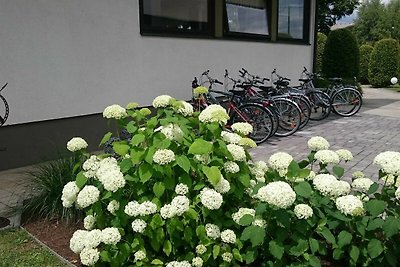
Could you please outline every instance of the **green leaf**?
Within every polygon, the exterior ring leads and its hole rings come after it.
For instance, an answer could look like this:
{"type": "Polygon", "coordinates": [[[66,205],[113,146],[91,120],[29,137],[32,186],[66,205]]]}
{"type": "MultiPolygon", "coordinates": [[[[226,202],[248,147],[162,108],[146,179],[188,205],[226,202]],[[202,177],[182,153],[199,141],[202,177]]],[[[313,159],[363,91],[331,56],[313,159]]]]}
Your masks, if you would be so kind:
{"type": "Polygon", "coordinates": [[[267,204],[263,203],[258,203],[257,207],[256,208],[256,215],[262,215],[267,209],[267,204]]]}
{"type": "Polygon", "coordinates": [[[241,262],[243,261],[243,259],[241,255],[241,254],[238,249],[235,248],[232,250],[234,258],[238,261],[241,262]]]}
{"type": "Polygon", "coordinates": [[[295,191],[297,195],[299,195],[303,197],[308,198],[310,197],[312,193],[312,189],[309,183],[307,182],[299,182],[294,188],[295,191]]]}
{"type": "Polygon", "coordinates": [[[153,265],[163,265],[163,262],[162,261],[158,259],[154,259],[151,263],[153,265]]]}
{"type": "Polygon", "coordinates": [[[330,243],[334,245],[336,244],[336,241],[334,236],[328,228],[324,227],[321,232],[320,230],[319,233],[320,234],[330,243]]]}
{"type": "Polygon", "coordinates": [[[384,249],[382,244],[381,241],[380,241],[376,239],[371,239],[369,243],[368,244],[367,248],[368,254],[369,254],[372,259],[373,257],[373,259],[377,257],[382,253],[384,249]]]}
{"type": "Polygon", "coordinates": [[[129,152],[130,146],[126,144],[118,142],[114,142],[113,145],[113,149],[117,154],[121,156],[125,156],[129,152]]]}
{"type": "Polygon", "coordinates": [[[212,145],[211,143],[200,138],[199,138],[195,140],[189,148],[189,149],[188,153],[193,154],[198,154],[202,155],[203,154],[207,154],[211,152],[212,150],[212,145]]]}
{"type": "Polygon", "coordinates": [[[254,251],[248,250],[245,255],[244,261],[245,260],[247,265],[248,265],[253,262],[254,262],[256,258],[254,257],[256,256],[254,251]]]}
{"type": "Polygon", "coordinates": [[[385,201],[373,199],[365,203],[365,205],[364,205],[366,209],[371,215],[375,217],[379,215],[385,210],[386,206],[387,205],[385,201]]]}
{"type": "Polygon", "coordinates": [[[269,242],[269,252],[272,253],[270,254],[276,258],[276,259],[281,260],[284,253],[284,249],[283,245],[279,244],[273,240],[269,242]]]}
{"type": "Polygon", "coordinates": [[[311,255],[309,259],[309,262],[310,266],[315,267],[321,267],[321,264],[319,259],[315,256],[311,255]]]}
{"type": "Polygon", "coordinates": [[[164,225],[164,222],[160,215],[161,214],[155,214],[152,219],[149,225],[150,225],[150,226],[153,230],[161,227],[164,225]]]}
{"type": "Polygon", "coordinates": [[[86,183],[88,179],[83,173],[82,171],[78,173],[76,177],[76,181],[75,181],[78,188],[81,189],[83,188],[86,183]]]}
{"type": "Polygon", "coordinates": [[[148,181],[152,176],[152,168],[150,164],[144,163],[139,166],[139,177],[142,183],[144,183],[148,181]]]}
{"type": "Polygon", "coordinates": [[[249,240],[251,237],[252,230],[256,227],[254,226],[250,226],[246,227],[243,231],[240,239],[243,241],[249,240]]]}
{"type": "Polygon", "coordinates": [[[126,126],[126,130],[131,134],[132,134],[137,131],[138,127],[136,126],[134,121],[130,121],[126,126]]]}
{"type": "Polygon", "coordinates": [[[239,225],[243,226],[247,226],[251,224],[252,223],[254,218],[253,216],[249,214],[246,214],[242,216],[239,221],[239,225]]]}
{"type": "Polygon", "coordinates": [[[145,161],[150,164],[153,164],[153,156],[156,150],[157,149],[153,146],[151,146],[147,151],[145,158],[145,161]]]}
{"type": "Polygon", "coordinates": [[[318,251],[319,247],[319,243],[316,239],[312,238],[309,238],[309,244],[312,254],[314,254],[318,251]]]}
{"type": "Polygon", "coordinates": [[[303,239],[299,239],[297,245],[290,248],[289,253],[297,257],[304,254],[307,251],[308,247],[308,241],[303,239]]]}
{"type": "Polygon", "coordinates": [[[138,150],[132,149],[131,148],[130,158],[133,163],[136,164],[140,163],[143,159],[146,152],[145,150],[136,148],[138,150]]]}
{"type": "Polygon", "coordinates": [[[159,198],[164,194],[165,188],[164,184],[162,182],[158,182],[153,185],[153,191],[155,195],[159,198]]]}
{"type": "Polygon", "coordinates": [[[338,165],[334,165],[336,166],[333,166],[332,170],[335,175],[339,178],[341,178],[342,177],[344,173],[344,169],[338,165]]]}
{"type": "Polygon", "coordinates": [[[103,137],[99,145],[100,146],[104,144],[109,140],[112,135],[112,134],[111,132],[107,132],[103,137]]]}
{"type": "Polygon", "coordinates": [[[360,254],[360,251],[358,247],[354,246],[352,246],[350,252],[351,263],[354,265],[356,264],[360,254]]]}
{"type": "Polygon", "coordinates": [[[200,182],[194,186],[193,190],[197,191],[200,190],[205,187],[205,184],[202,182],[200,182]]]}
{"type": "Polygon", "coordinates": [[[244,187],[249,187],[250,185],[250,178],[249,174],[245,173],[241,173],[238,177],[238,178],[242,185],[246,186],[244,187]]]}
{"type": "Polygon", "coordinates": [[[341,259],[344,253],[343,250],[342,250],[338,248],[336,248],[335,250],[334,248],[333,255],[333,259],[337,260],[341,259]]]}
{"type": "Polygon", "coordinates": [[[298,164],[295,160],[292,160],[288,167],[287,177],[291,178],[299,176],[298,175],[299,170],[300,172],[300,168],[298,164]]]}
{"type": "Polygon", "coordinates": [[[198,219],[198,213],[192,208],[190,208],[186,213],[189,218],[197,221],[198,219]]]}
{"type": "Polygon", "coordinates": [[[190,162],[188,158],[184,155],[180,155],[182,156],[177,156],[176,159],[177,164],[187,173],[189,172],[190,168],[190,162]]]}
{"type": "Polygon", "coordinates": [[[382,226],[384,222],[381,218],[376,218],[372,220],[371,220],[368,225],[366,229],[368,231],[376,230],[377,229],[381,227],[382,227],[382,226]]]}
{"type": "Polygon", "coordinates": [[[132,160],[130,159],[125,159],[121,161],[119,165],[120,165],[121,172],[124,173],[128,172],[129,170],[133,165],[132,160]]]}
{"type": "Polygon", "coordinates": [[[398,233],[400,228],[400,224],[399,219],[396,218],[392,216],[390,216],[386,218],[384,223],[383,225],[383,229],[385,234],[387,238],[389,238],[398,233]]]}
{"type": "Polygon", "coordinates": [[[368,195],[373,194],[379,189],[379,184],[377,183],[373,183],[370,187],[367,193],[368,195]]]}
{"type": "Polygon", "coordinates": [[[202,169],[203,172],[207,177],[210,183],[215,186],[216,185],[220,182],[221,177],[221,173],[217,166],[213,166],[211,167],[203,166],[202,169]]]}
{"type": "Polygon", "coordinates": [[[163,248],[164,253],[168,256],[169,256],[172,250],[172,246],[170,241],[168,240],[167,239],[164,243],[163,248]]]}
{"type": "Polygon", "coordinates": [[[255,226],[254,225],[253,231],[252,231],[250,239],[253,247],[255,247],[262,244],[264,241],[266,233],[265,234],[265,229],[261,227],[255,226]]]}
{"type": "Polygon", "coordinates": [[[111,197],[112,196],[112,192],[108,191],[106,191],[104,195],[101,199],[101,200],[105,200],[111,197]]]}
{"type": "Polygon", "coordinates": [[[102,261],[107,262],[111,262],[110,256],[108,252],[108,251],[103,250],[100,254],[100,259],[101,257],[102,261]]]}
{"type": "Polygon", "coordinates": [[[214,245],[213,248],[213,257],[215,260],[218,256],[220,252],[220,246],[218,245],[214,245]]]}
{"type": "Polygon", "coordinates": [[[131,140],[130,143],[131,145],[135,146],[139,144],[145,140],[145,135],[140,133],[135,135],[134,135],[131,140]]]}
{"type": "Polygon", "coordinates": [[[352,240],[352,235],[348,232],[343,230],[343,231],[340,232],[337,239],[338,239],[338,241],[337,243],[340,249],[346,245],[350,244],[352,240]]]}

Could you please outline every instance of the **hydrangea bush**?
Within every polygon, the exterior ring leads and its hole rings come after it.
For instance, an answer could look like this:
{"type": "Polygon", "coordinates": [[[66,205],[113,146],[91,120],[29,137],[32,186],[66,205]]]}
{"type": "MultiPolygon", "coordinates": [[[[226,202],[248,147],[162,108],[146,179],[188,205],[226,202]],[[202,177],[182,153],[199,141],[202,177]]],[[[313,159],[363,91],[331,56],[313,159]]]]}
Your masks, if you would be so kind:
{"type": "Polygon", "coordinates": [[[400,173],[400,152],[385,152],[377,156],[374,161],[380,168],[380,182],[375,182],[357,171],[352,177],[343,177],[344,169],[338,165],[353,158],[351,152],[345,149],[330,150],[329,142],[321,137],[313,137],[307,142],[311,152],[306,159],[298,162],[289,154],[280,151],[264,161],[253,161],[247,150],[256,144],[246,137],[253,130],[250,124],[232,124],[231,132],[223,127],[229,119],[225,109],[213,104],[200,113],[194,112],[191,104],[163,95],[153,99],[154,115],[146,108],[139,109],[137,103],[130,103],[125,109],[115,104],[104,110],[103,117],[116,120],[121,129],[130,134],[129,138],[112,140],[112,133],[107,133],[101,142],[111,144],[113,152],[109,154],[91,155],[85,152],[86,142],[76,138],[71,140],[66,148],[75,153],[81,153],[83,159],[76,180],[67,184],[63,190],[62,202],[66,208],[77,208],[85,211],[84,230],[76,231],[70,241],[70,249],[80,255],[82,264],[89,266],[256,266],[320,266],[325,261],[337,262],[343,266],[374,265],[397,266],[399,248],[397,244],[400,234],[399,209],[400,193],[398,177],[400,173]]]}

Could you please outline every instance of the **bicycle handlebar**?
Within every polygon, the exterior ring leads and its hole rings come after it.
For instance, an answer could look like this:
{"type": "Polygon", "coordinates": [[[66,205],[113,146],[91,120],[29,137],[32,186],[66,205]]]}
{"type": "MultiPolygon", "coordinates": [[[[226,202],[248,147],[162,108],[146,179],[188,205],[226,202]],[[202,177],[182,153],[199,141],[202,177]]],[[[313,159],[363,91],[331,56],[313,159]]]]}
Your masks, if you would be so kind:
{"type": "Polygon", "coordinates": [[[5,83],[0,90],[0,92],[9,84],[7,83],[5,83]]]}

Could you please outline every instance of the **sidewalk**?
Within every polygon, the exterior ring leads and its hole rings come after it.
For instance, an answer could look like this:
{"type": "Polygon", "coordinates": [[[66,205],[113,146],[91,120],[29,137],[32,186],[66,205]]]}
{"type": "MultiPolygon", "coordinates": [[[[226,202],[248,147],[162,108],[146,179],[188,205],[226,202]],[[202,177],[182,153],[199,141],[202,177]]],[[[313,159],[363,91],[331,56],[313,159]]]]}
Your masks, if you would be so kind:
{"type": "MultiPolygon", "coordinates": [[[[276,152],[281,151],[289,153],[296,159],[302,159],[308,154],[307,141],[311,136],[323,136],[328,140],[333,150],[343,148],[350,150],[355,158],[345,165],[345,179],[350,178],[352,173],[357,170],[363,171],[369,177],[376,180],[378,176],[378,168],[372,164],[374,157],[381,152],[389,150],[400,151],[400,94],[389,90],[364,88],[364,102],[361,111],[353,117],[345,118],[332,114],[326,120],[318,122],[311,122],[302,130],[289,137],[283,138],[272,138],[251,152],[255,160],[268,160],[269,156],[276,152]]],[[[0,230],[1,228],[1,217],[9,218],[12,226],[17,226],[19,222],[19,217],[22,201],[28,196],[31,191],[30,179],[26,172],[33,168],[31,166],[22,168],[0,171],[0,230]]]]}

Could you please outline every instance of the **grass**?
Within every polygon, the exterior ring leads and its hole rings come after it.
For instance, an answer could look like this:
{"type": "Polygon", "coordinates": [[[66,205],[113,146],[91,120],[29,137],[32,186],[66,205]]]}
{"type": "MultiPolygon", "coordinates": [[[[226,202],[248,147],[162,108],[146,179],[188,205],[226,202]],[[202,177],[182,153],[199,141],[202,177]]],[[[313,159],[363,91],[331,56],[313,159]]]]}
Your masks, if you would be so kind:
{"type": "Polygon", "coordinates": [[[0,267],[13,267],[11,266],[20,267],[64,267],[68,266],[50,252],[35,241],[22,229],[9,229],[0,231],[0,267]]]}
{"type": "Polygon", "coordinates": [[[393,85],[387,88],[393,91],[400,92],[400,85],[398,84],[394,85],[393,85]]]}

